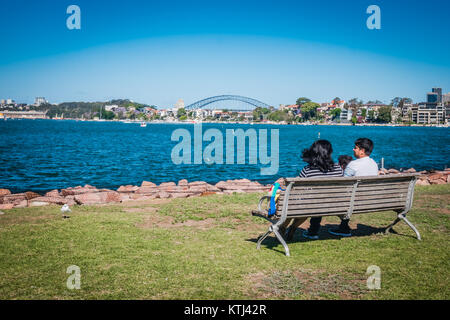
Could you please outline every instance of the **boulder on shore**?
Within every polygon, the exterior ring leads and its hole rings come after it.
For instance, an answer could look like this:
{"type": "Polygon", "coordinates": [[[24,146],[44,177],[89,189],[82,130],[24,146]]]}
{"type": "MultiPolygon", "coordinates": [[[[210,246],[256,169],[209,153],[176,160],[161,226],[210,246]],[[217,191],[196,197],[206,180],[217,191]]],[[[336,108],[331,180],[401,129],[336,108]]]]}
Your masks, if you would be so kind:
{"type": "Polygon", "coordinates": [[[10,190],[6,189],[0,189],[0,196],[6,195],[10,195],[11,194],[10,190]]]}

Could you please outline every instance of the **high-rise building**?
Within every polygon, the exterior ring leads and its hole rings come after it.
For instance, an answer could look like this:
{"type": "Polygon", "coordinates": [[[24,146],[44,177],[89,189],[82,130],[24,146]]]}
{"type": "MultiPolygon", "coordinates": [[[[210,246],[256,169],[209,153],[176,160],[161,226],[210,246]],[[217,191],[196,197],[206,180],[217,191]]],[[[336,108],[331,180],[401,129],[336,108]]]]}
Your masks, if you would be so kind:
{"type": "Polygon", "coordinates": [[[430,92],[432,93],[427,93],[427,103],[436,103],[440,102],[438,100],[439,96],[438,98],[438,93],[434,92],[430,92]]]}
{"type": "Polygon", "coordinates": [[[442,103],[442,88],[432,88],[432,92],[437,94],[437,101],[438,103],[442,103]]]}

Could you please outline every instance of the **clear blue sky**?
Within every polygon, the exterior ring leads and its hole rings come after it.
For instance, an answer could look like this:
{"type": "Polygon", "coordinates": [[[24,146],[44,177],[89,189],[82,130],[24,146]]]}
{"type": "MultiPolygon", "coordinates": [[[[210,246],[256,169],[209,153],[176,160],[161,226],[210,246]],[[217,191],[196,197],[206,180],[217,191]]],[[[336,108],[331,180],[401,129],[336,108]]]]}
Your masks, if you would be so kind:
{"type": "Polygon", "coordinates": [[[257,1],[235,0],[181,1],[163,0],[159,1],[41,0],[0,1],[0,99],[12,98],[19,102],[33,103],[35,96],[44,96],[53,103],[68,101],[103,101],[115,98],[127,98],[161,107],[171,106],[181,97],[188,104],[206,97],[223,94],[237,94],[255,98],[275,106],[281,103],[294,103],[299,96],[306,96],[318,102],[331,101],[336,95],[346,100],[357,97],[367,101],[377,99],[388,102],[395,96],[408,96],[417,102],[425,100],[425,94],[435,86],[442,87],[444,92],[450,92],[450,26],[449,22],[450,0],[415,1],[411,0],[305,1],[257,1]],[[68,30],[66,26],[67,6],[75,4],[81,8],[81,30],[68,30]],[[368,15],[365,10],[372,3],[381,8],[381,30],[370,30],[365,26],[368,15]]]}

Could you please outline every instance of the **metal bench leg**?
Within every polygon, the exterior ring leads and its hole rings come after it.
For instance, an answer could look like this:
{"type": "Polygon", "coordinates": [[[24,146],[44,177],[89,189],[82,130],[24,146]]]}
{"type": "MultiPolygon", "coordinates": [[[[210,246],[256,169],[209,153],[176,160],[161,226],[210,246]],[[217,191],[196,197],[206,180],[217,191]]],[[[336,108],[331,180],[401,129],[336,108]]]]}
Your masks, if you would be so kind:
{"type": "Polygon", "coordinates": [[[402,220],[400,218],[396,218],[393,223],[392,223],[386,228],[385,233],[386,234],[388,234],[394,225],[395,225],[400,221],[402,220]]]}
{"type": "Polygon", "coordinates": [[[268,231],[263,235],[260,237],[257,243],[257,249],[260,249],[261,244],[267,237],[272,231],[271,231],[269,227],[269,231],[268,231]]]}
{"type": "Polygon", "coordinates": [[[286,243],[281,235],[278,230],[274,229],[273,231],[277,238],[283,246],[285,250],[286,254],[286,256],[290,256],[289,248],[288,247],[286,243]]]}
{"type": "Polygon", "coordinates": [[[418,240],[421,240],[421,238],[420,234],[413,224],[410,222],[409,221],[406,217],[407,216],[401,215],[400,214],[400,219],[404,220],[404,221],[416,234],[418,240]]]}

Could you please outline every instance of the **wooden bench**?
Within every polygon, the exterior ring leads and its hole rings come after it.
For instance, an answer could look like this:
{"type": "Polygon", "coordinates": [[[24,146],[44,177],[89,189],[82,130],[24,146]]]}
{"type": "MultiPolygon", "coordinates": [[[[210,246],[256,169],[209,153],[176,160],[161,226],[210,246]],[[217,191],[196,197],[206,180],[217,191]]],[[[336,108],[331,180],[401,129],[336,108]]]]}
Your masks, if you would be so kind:
{"type": "Polygon", "coordinates": [[[290,255],[288,246],[280,233],[280,228],[286,219],[329,216],[337,216],[350,219],[353,214],[361,214],[384,211],[393,211],[397,212],[397,218],[386,228],[385,233],[389,232],[393,226],[402,220],[413,229],[420,241],[421,239],[418,230],[407,220],[406,215],[412,207],[415,184],[419,174],[397,174],[381,176],[322,178],[285,178],[286,188],[280,195],[278,202],[276,215],[267,218],[267,210],[262,210],[262,204],[271,198],[267,196],[261,198],[258,205],[258,211],[252,211],[253,215],[261,217],[271,222],[269,230],[257,240],[257,248],[260,249],[261,243],[272,231],[284,247],[287,256],[290,255]]]}

